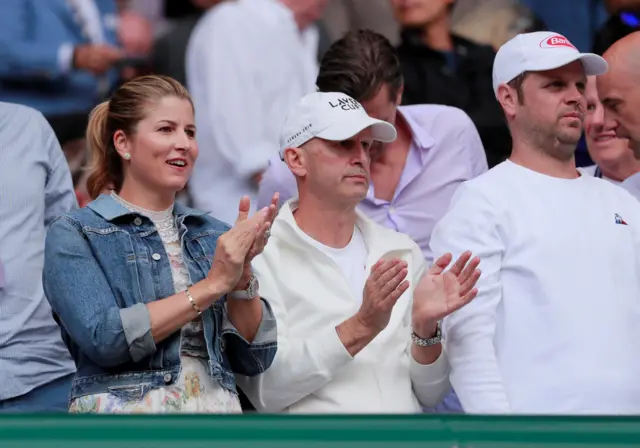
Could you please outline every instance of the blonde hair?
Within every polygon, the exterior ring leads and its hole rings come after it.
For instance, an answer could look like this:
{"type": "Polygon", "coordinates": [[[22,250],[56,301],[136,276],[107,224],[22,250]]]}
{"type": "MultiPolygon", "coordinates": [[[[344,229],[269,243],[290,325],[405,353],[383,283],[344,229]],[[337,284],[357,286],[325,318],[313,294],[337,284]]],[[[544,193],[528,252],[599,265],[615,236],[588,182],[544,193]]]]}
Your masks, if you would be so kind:
{"type": "Polygon", "coordinates": [[[124,180],[124,171],[121,157],[117,152],[113,141],[114,133],[118,130],[122,130],[128,137],[135,132],[138,123],[145,118],[149,106],[168,96],[173,96],[188,100],[193,108],[193,103],[187,89],[175,79],[166,76],[154,75],[149,75],[136,78],[120,86],[108,101],[103,102],[95,107],[90,114],[86,135],[91,155],[90,173],[87,182],[87,190],[93,200],[108,188],[119,192],[124,180]]]}

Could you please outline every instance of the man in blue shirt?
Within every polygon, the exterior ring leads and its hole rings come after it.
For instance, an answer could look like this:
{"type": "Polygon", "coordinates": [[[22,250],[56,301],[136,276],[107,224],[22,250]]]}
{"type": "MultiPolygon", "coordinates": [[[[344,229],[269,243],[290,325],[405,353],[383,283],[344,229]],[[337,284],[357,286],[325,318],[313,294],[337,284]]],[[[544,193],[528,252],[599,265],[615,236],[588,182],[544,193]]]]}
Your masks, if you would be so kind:
{"type": "Polygon", "coordinates": [[[42,275],[46,226],[57,215],[72,210],[76,204],[70,172],[59,144],[52,129],[40,112],[25,106],[0,102],[0,148],[2,148],[3,161],[0,168],[0,412],[20,412],[67,411],[69,389],[75,366],[61,338],[60,330],[53,318],[51,309],[43,292],[42,275]]]}

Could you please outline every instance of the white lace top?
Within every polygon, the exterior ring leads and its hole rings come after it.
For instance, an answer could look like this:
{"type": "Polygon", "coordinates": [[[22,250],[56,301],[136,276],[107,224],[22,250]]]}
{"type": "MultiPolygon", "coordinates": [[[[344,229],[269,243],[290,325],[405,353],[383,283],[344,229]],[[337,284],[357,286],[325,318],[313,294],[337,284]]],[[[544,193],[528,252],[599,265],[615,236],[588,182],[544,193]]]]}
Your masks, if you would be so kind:
{"type": "MultiPolygon", "coordinates": [[[[150,390],[140,401],[126,401],[108,393],[97,394],[77,398],[70,404],[70,412],[125,413],[168,413],[173,412],[196,413],[242,413],[238,396],[224,388],[207,374],[208,357],[203,330],[202,319],[198,317],[184,326],[181,331],[181,375],[173,385],[150,390]]],[[[188,270],[183,259],[178,230],[175,223],[172,206],[167,210],[156,212],[140,208],[112,193],[112,197],[127,209],[137,212],[149,218],[156,227],[170,262],[175,293],[183,291],[191,284],[188,270]]]]}

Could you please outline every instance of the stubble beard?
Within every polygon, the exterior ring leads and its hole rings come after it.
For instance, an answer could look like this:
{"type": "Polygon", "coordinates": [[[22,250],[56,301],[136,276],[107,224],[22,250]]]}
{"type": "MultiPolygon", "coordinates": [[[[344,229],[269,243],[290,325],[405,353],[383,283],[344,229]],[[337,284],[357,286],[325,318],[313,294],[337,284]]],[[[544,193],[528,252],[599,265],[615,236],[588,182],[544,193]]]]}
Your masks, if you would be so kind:
{"type": "Polygon", "coordinates": [[[535,142],[538,148],[547,155],[555,159],[563,161],[567,161],[574,157],[577,146],[580,139],[581,133],[576,136],[575,132],[560,128],[559,122],[556,125],[548,128],[532,125],[529,130],[531,136],[531,140],[535,142]]]}

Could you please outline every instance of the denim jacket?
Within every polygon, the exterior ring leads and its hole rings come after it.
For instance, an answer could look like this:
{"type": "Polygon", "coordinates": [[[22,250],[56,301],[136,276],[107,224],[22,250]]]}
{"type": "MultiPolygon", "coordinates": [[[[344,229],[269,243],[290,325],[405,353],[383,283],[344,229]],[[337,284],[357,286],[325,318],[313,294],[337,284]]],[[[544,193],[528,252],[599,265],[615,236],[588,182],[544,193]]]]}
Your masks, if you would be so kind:
{"type": "MultiPolygon", "coordinates": [[[[149,311],[145,304],[173,295],[174,291],[170,264],[160,237],[153,223],[144,216],[128,210],[108,195],[102,195],[86,207],[58,217],[50,225],[46,238],[43,280],[46,295],[61,326],[63,337],[78,367],[71,389],[71,399],[86,395],[108,392],[129,400],[141,399],[150,389],[172,385],[180,375],[180,330],[156,345],[152,336],[149,311]]],[[[258,332],[250,344],[239,334],[227,317],[224,298],[201,313],[209,359],[209,374],[228,390],[236,392],[234,373],[251,376],[264,372],[273,361],[277,347],[275,318],[268,303],[262,299],[263,315],[258,332]]],[[[182,245],[183,257],[193,284],[204,279],[210,268],[218,238],[230,227],[202,212],[175,203],[174,214],[182,245]]]]}

